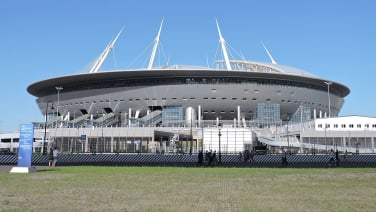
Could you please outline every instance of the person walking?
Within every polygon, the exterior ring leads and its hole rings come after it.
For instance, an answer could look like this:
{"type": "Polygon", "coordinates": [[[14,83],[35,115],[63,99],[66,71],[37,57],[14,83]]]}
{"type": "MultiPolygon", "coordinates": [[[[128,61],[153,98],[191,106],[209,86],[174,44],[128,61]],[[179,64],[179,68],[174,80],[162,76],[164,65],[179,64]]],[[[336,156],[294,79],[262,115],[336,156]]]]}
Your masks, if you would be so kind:
{"type": "Polygon", "coordinates": [[[58,160],[58,151],[56,146],[53,151],[53,163],[52,167],[56,167],[56,164],[58,160]]]}
{"type": "Polygon", "coordinates": [[[52,146],[49,151],[48,157],[49,159],[49,167],[52,167],[53,165],[54,159],[53,155],[53,151],[52,146]]]}
{"type": "Polygon", "coordinates": [[[249,162],[251,163],[255,163],[254,158],[254,153],[253,148],[250,153],[250,154],[249,158],[250,156],[249,162]]]}
{"type": "Polygon", "coordinates": [[[284,149],[283,147],[282,150],[282,167],[289,165],[287,163],[287,155],[285,150],[284,149]]]}
{"type": "Polygon", "coordinates": [[[340,161],[339,153],[338,148],[335,153],[335,159],[336,165],[338,168],[340,161]]]}
{"type": "Polygon", "coordinates": [[[203,166],[203,161],[204,157],[203,159],[203,153],[201,149],[198,154],[198,159],[197,166],[203,166]]]}
{"type": "Polygon", "coordinates": [[[330,156],[329,165],[328,163],[329,167],[330,167],[334,166],[335,162],[334,157],[335,159],[335,154],[332,148],[330,151],[330,156]]]}

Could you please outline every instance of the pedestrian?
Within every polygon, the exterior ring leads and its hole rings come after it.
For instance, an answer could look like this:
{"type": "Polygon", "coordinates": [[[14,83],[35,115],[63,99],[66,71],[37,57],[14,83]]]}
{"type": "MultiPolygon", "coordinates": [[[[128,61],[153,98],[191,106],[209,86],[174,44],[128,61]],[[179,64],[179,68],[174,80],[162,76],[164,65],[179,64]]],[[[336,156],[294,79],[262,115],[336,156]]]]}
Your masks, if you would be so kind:
{"type": "Polygon", "coordinates": [[[250,157],[249,161],[251,162],[249,163],[254,163],[255,162],[254,159],[254,152],[255,151],[251,150],[250,154],[249,158],[250,157]]]}
{"type": "Polygon", "coordinates": [[[203,154],[202,150],[200,150],[198,156],[198,160],[197,164],[198,166],[202,166],[203,164],[203,154]]]}
{"type": "Polygon", "coordinates": [[[332,166],[333,166],[335,162],[334,157],[335,159],[335,154],[332,148],[330,151],[330,157],[329,164],[327,165],[332,166]]]}
{"type": "Polygon", "coordinates": [[[347,150],[346,150],[343,156],[345,162],[347,162],[347,158],[348,154],[347,150]]]}
{"type": "Polygon", "coordinates": [[[287,166],[288,165],[287,160],[287,155],[285,150],[284,149],[283,147],[282,150],[282,167],[287,166]]]}
{"type": "Polygon", "coordinates": [[[338,148],[335,153],[335,158],[336,166],[339,166],[340,160],[338,148]]]}
{"type": "Polygon", "coordinates": [[[242,161],[243,156],[241,151],[240,150],[238,158],[239,162],[243,162],[242,161]]]}
{"type": "Polygon", "coordinates": [[[54,159],[53,155],[53,151],[52,146],[49,151],[48,157],[49,159],[49,167],[52,167],[53,165],[54,159]]]}
{"type": "Polygon", "coordinates": [[[217,165],[218,163],[218,161],[216,157],[216,149],[212,155],[212,165],[217,165]]]}
{"type": "Polygon", "coordinates": [[[53,151],[53,165],[51,166],[55,167],[58,160],[58,151],[56,146],[53,151]]]}

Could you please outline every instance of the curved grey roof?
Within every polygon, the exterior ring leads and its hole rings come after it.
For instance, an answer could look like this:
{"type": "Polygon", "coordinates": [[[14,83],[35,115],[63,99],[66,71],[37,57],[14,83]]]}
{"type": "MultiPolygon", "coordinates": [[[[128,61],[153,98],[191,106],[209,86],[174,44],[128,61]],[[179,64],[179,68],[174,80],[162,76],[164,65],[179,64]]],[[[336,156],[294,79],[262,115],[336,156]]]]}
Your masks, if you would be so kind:
{"type": "MultiPolygon", "coordinates": [[[[267,72],[255,71],[233,71],[209,69],[204,67],[201,67],[174,65],[175,68],[167,67],[159,69],[147,70],[129,70],[106,72],[89,73],[83,74],[71,75],[53,78],[48,79],[36,82],[27,87],[27,91],[34,96],[39,97],[56,93],[56,86],[61,86],[65,89],[61,92],[68,92],[71,86],[71,90],[78,85],[94,84],[99,84],[103,82],[107,82],[116,81],[124,79],[129,80],[133,79],[137,80],[148,79],[164,79],[182,77],[214,77],[221,78],[260,79],[289,81],[309,85],[306,87],[315,87],[324,91],[327,89],[327,85],[325,84],[328,80],[321,79],[307,74],[299,74],[299,72],[293,72],[293,69],[280,69],[284,66],[273,66],[276,71],[267,72]]],[[[347,87],[339,83],[333,82],[330,88],[332,93],[341,97],[344,97],[348,95],[350,91],[347,87]]]]}
{"type": "Polygon", "coordinates": [[[276,64],[261,62],[251,61],[235,60],[229,61],[239,69],[256,72],[272,72],[290,75],[305,76],[305,77],[318,78],[320,78],[310,73],[300,69],[288,66],[276,64]]]}

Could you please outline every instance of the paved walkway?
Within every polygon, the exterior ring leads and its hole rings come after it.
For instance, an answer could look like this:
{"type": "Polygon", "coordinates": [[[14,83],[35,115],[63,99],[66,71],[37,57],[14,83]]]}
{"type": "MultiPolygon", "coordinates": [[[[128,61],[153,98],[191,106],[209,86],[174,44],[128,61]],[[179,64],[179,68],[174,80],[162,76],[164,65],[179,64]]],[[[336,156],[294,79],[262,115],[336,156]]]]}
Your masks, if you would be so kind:
{"type": "MultiPolygon", "coordinates": [[[[9,173],[12,168],[16,166],[15,164],[15,166],[9,165],[0,165],[0,173],[9,173]]],[[[49,168],[46,166],[33,166],[38,170],[40,168],[49,168]]]]}

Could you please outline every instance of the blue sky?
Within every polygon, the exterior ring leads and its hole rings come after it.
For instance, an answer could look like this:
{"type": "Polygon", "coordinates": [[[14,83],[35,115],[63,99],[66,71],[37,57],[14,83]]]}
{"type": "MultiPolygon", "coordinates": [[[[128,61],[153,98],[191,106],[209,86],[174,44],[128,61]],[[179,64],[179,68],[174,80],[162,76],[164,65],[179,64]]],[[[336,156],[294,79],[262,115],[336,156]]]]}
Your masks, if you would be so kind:
{"type": "MultiPolygon", "coordinates": [[[[165,20],[161,36],[161,59],[156,60],[155,65],[164,64],[167,57],[170,64],[185,64],[205,66],[212,65],[218,50],[218,36],[214,19],[218,19],[223,36],[232,48],[249,60],[270,62],[262,46],[261,41],[266,45],[276,61],[280,64],[300,68],[320,77],[341,83],[349,87],[351,91],[340,114],[341,116],[352,115],[376,116],[376,100],[372,93],[376,91],[375,75],[376,59],[376,1],[370,0],[349,1],[337,0],[294,1],[290,0],[278,1],[264,0],[260,1],[242,0],[221,1],[217,0],[188,0],[184,1],[170,0],[151,1],[141,0],[133,1],[111,0],[69,0],[61,1],[39,0],[2,0],[0,8],[0,91],[1,106],[0,115],[0,132],[7,132],[17,130],[20,123],[29,123],[33,121],[43,121],[43,115],[37,107],[34,96],[27,93],[26,88],[34,82],[48,78],[78,73],[86,68],[103,50],[107,44],[124,25],[124,31],[118,41],[114,52],[110,54],[102,69],[106,70],[117,68],[121,69],[146,67],[151,49],[150,45],[157,33],[161,19],[165,20]]],[[[235,59],[241,59],[234,53],[235,59]]]]}

